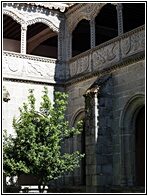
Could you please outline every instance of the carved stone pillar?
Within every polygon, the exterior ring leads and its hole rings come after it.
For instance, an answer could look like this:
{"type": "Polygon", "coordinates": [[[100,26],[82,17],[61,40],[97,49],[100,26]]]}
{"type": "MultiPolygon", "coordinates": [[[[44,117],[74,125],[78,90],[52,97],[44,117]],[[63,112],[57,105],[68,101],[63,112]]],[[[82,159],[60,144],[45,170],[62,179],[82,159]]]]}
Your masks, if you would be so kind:
{"type": "Polygon", "coordinates": [[[95,41],[96,43],[95,36],[95,19],[91,19],[90,22],[90,27],[91,41],[90,39],[91,44],[91,48],[94,48],[96,44],[95,41]]]}
{"type": "Polygon", "coordinates": [[[24,23],[21,27],[21,52],[22,54],[26,54],[26,46],[27,32],[27,25],[25,24],[24,23]]]}
{"type": "Polygon", "coordinates": [[[64,18],[61,18],[61,21],[59,29],[58,40],[58,60],[63,61],[67,60],[64,58],[66,58],[65,55],[66,55],[65,52],[66,45],[65,44],[65,22],[64,18]]]}
{"type": "Polygon", "coordinates": [[[66,38],[67,42],[67,48],[66,46],[67,50],[67,60],[71,59],[72,57],[72,35],[70,32],[67,36],[67,40],[66,38]]]}
{"type": "Polygon", "coordinates": [[[116,9],[117,9],[117,13],[118,27],[118,35],[122,35],[123,33],[123,18],[122,7],[123,9],[122,3],[118,3],[116,9]]]}

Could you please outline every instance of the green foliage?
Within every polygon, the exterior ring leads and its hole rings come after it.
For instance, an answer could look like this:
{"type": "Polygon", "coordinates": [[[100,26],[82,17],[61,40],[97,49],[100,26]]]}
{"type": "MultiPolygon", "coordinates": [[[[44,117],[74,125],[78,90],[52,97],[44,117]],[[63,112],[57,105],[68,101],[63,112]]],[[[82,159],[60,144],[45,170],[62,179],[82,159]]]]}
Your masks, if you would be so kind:
{"type": "Polygon", "coordinates": [[[33,93],[33,89],[29,89],[28,104],[24,103],[22,108],[19,108],[20,116],[18,121],[14,116],[13,123],[13,127],[15,131],[17,136],[13,138],[13,137],[7,135],[7,131],[4,131],[3,154],[3,169],[6,176],[18,176],[23,173],[32,175],[38,180],[39,186],[44,185],[51,180],[56,179],[62,176],[66,172],[71,171],[80,166],[79,163],[81,158],[85,156],[77,151],[71,154],[66,153],[62,154],[61,149],[62,142],[66,139],[72,137],[77,134],[80,134],[82,130],[82,122],[80,121],[77,128],[69,128],[68,122],[64,120],[64,116],[66,108],[67,101],[67,96],[65,93],[57,92],[55,94],[55,104],[53,108],[48,95],[48,91],[46,87],[44,87],[42,101],[40,104],[40,112],[35,111],[35,102],[36,100],[33,93]]]}

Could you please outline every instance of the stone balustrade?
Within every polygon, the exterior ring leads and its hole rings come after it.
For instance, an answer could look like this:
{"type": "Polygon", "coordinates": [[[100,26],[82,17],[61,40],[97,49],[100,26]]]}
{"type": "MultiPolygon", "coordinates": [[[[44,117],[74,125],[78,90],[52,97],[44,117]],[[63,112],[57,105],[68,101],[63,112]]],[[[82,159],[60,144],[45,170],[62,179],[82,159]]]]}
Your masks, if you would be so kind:
{"type": "Polygon", "coordinates": [[[16,79],[23,80],[28,80],[30,81],[41,82],[56,83],[56,79],[64,79],[64,73],[62,73],[63,69],[63,63],[58,63],[56,59],[42,57],[30,55],[23,54],[12,52],[4,51],[3,54],[3,77],[6,78],[16,79]],[[57,72],[56,74],[54,73],[57,72]]]}
{"type": "Polygon", "coordinates": [[[116,64],[122,62],[122,60],[126,59],[131,56],[135,54],[139,53],[145,50],[145,27],[144,25],[140,27],[115,38],[97,46],[96,47],[78,55],[69,60],[67,64],[67,70],[68,68],[67,75],[66,74],[67,79],[74,78],[75,76],[77,77],[82,74],[83,74],[83,76],[88,73],[93,73],[99,71],[108,67],[116,64]]]}

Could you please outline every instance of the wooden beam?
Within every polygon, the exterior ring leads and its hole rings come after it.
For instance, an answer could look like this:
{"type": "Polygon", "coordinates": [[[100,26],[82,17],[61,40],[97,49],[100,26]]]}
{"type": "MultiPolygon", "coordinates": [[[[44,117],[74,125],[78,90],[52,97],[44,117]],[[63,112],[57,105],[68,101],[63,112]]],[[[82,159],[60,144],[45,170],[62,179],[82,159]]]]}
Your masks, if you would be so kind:
{"type": "Polygon", "coordinates": [[[49,28],[49,27],[45,29],[39,33],[27,40],[27,52],[28,54],[32,52],[39,44],[48,39],[55,36],[56,34],[57,36],[57,33],[53,31],[49,28]]]}

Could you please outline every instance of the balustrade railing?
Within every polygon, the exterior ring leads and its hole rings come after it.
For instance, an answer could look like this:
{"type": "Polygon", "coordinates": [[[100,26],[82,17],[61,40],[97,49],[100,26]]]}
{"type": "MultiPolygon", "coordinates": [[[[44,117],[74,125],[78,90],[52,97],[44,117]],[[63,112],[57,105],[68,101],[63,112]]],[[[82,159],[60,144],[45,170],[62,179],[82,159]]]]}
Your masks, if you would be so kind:
{"type": "Polygon", "coordinates": [[[115,38],[97,46],[96,47],[78,55],[74,57],[67,62],[67,69],[69,70],[67,73],[67,79],[74,77],[81,74],[92,73],[103,69],[107,66],[109,65],[113,65],[121,61],[130,56],[145,50],[145,27],[144,25],[140,27],[115,38]]]}
{"type": "Polygon", "coordinates": [[[54,83],[56,82],[56,78],[63,79],[64,79],[63,67],[64,65],[61,63],[59,64],[56,59],[42,57],[30,55],[23,54],[12,52],[4,51],[3,54],[3,77],[8,78],[19,79],[23,80],[27,80],[43,82],[54,83]]]}

